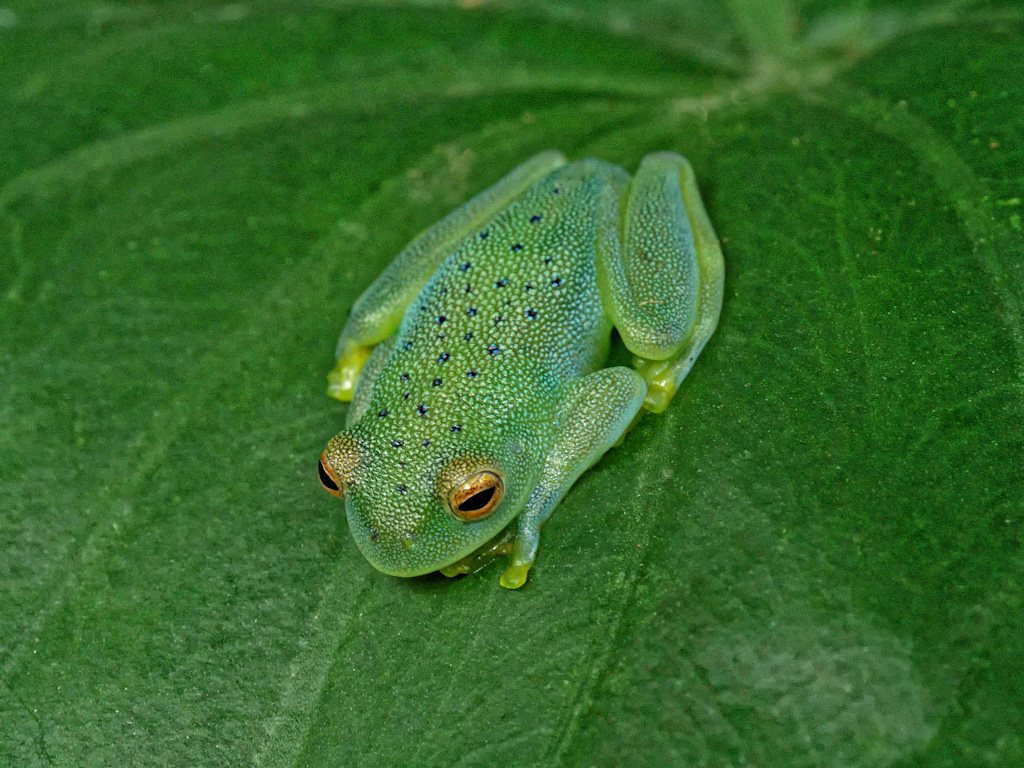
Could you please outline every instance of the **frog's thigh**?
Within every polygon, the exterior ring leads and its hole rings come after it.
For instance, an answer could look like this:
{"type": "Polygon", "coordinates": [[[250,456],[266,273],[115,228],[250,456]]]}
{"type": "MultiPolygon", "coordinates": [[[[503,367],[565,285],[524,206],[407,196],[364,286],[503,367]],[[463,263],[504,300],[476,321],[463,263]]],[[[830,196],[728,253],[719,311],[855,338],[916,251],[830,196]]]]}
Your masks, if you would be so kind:
{"type": "Polygon", "coordinates": [[[565,162],[564,156],[554,151],[547,151],[534,156],[514,169],[496,184],[478,194],[437,223],[423,231],[406,247],[361,295],[353,306],[338,342],[336,353],[337,363],[328,376],[328,394],[342,401],[351,401],[359,372],[367,359],[373,346],[395,333],[407,308],[440,265],[468,235],[500,213],[516,198],[565,162]]]}
{"type": "Polygon", "coordinates": [[[637,356],[634,365],[648,383],[645,409],[659,413],[666,407],[717,324],[722,298],[724,267],[721,249],[702,203],[691,166],[683,157],[672,153],[659,153],[645,156],[626,193],[621,238],[601,237],[598,259],[603,304],[629,350],[637,356]]]}
{"type": "Polygon", "coordinates": [[[383,367],[394,348],[396,336],[392,336],[374,348],[359,373],[353,396],[346,416],[345,427],[350,427],[358,421],[366,411],[370,403],[376,378],[383,367]]]}
{"type": "Polygon", "coordinates": [[[619,438],[629,425],[642,405],[647,387],[641,376],[630,368],[616,367],[597,371],[577,382],[564,407],[564,417],[558,442],[547,458],[541,480],[518,519],[518,526],[510,565],[501,578],[502,587],[515,588],[523,585],[536,556],[541,526],[564,495],[580,475],[600,458],[619,438]]]}

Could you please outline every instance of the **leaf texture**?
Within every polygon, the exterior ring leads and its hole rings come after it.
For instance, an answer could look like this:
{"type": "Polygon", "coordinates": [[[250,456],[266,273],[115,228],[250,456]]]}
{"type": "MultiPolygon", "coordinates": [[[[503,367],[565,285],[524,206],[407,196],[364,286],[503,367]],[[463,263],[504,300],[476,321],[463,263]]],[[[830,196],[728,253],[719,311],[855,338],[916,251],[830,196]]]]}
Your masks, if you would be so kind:
{"type": "Polygon", "coordinates": [[[1024,472],[1024,77],[1024,13],[1016,2],[533,1],[70,4],[16,0],[0,11],[0,558],[0,764],[16,766],[843,766],[1014,766],[1024,763],[1024,472]],[[322,391],[336,335],[353,300],[411,237],[537,150],[607,158],[632,170],[646,152],[673,150],[691,158],[727,257],[726,295],[720,326],[667,413],[646,419],[576,484],[545,528],[539,561],[523,591],[499,588],[497,565],[471,577],[397,580],[372,571],[350,539],[342,510],[316,485],[316,457],[344,414],[322,391]]]}

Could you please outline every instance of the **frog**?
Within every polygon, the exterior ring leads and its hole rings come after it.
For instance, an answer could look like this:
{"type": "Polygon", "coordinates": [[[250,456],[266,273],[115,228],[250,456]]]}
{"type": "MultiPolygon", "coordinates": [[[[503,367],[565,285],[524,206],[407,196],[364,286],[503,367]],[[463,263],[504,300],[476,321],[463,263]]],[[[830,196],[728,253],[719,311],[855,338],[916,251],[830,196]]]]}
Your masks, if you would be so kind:
{"type": "Polygon", "coordinates": [[[632,177],[620,166],[594,157],[570,162],[557,150],[538,153],[414,238],[354,302],[338,341],[335,365],[328,376],[328,394],[349,405],[343,430],[330,439],[319,460],[318,476],[324,490],[344,500],[345,514],[356,545],[373,567],[392,576],[411,577],[439,571],[448,577],[474,572],[495,558],[508,558],[499,584],[512,590],[523,586],[537,556],[542,526],[578,478],[623,438],[644,413],[663,413],[716,327],[722,306],[724,269],[722,249],[703,204],[692,167],[682,155],[661,151],[644,156],[632,177]],[[632,357],[632,365],[607,365],[614,329],[632,357]]]}

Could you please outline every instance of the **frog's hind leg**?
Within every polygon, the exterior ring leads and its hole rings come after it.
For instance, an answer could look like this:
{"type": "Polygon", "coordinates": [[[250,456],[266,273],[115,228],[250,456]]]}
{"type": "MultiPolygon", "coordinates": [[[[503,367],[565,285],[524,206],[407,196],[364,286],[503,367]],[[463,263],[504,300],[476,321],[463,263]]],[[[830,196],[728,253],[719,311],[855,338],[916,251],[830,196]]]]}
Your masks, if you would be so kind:
{"type": "Polygon", "coordinates": [[[559,438],[546,460],[541,479],[518,518],[509,566],[500,579],[501,586],[514,589],[523,585],[536,556],[542,524],[548,519],[556,505],[581,474],[598,460],[624,433],[641,407],[646,393],[645,381],[634,371],[623,366],[599,370],[577,381],[562,410],[559,438]]]}
{"type": "Polygon", "coordinates": [[[328,394],[342,401],[351,401],[359,374],[374,346],[395,333],[406,310],[440,265],[466,237],[506,208],[510,202],[550,173],[565,163],[564,157],[556,151],[547,151],[536,155],[514,169],[496,184],[478,194],[412,240],[355,302],[339,339],[336,351],[337,364],[328,375],[328,394]]]}
{"type": "MultiPolygon", "coordinates": [[[[646,155],[626,192],[624,205],[615,207],[617,235],[599,238],[598,265],[603,304],[629,350],[635,354],[634,366],[649,385],[643,408],[652,412],[663,412],[716,327],[722,302],[724,271],[722,251],[702,203],[691,165],[682,157],[671,152],[646,155]]],[[[605,209],[608,217],[613,203],[607,203],[605,209]]]]}

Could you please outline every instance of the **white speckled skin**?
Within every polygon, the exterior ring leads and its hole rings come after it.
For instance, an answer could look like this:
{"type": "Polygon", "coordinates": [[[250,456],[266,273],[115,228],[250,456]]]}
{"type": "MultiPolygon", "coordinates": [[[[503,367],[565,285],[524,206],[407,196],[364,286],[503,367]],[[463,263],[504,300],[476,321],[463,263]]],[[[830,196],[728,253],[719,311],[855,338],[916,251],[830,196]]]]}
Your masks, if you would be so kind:
{"type": "Polygon", "coordinates": [[[346,430],[330,441],[323,463],[342,488],[353,536],[370,563],[386,573],[408,576],[444,569],[463,573],[509,547],[492,547],[482,556],[473,554],[519,517],[505,538],[514,538],[511,566],[502,578],[503,586],[520,587],[535,557],[541,524],[578,476],[618,440],[648,399],[648,410],[662,410],[714,327],[721,299],[722,259],[686,161],[673,154],[648,155],[633,181],[621,168],[596,159],[567,164],[556,152],[535,157],[412,242],[356,303],[339,343],[339,363],[331,377],[331,394],[352,401],[346,430]],[[504,494],[494,511],[478,521],[464,522],[451,513],[449,491],[481,470],[494,472],[504,480],[504,494]],[[604,368],[613,323],[636,358],[636,369],[604,368]]]}

